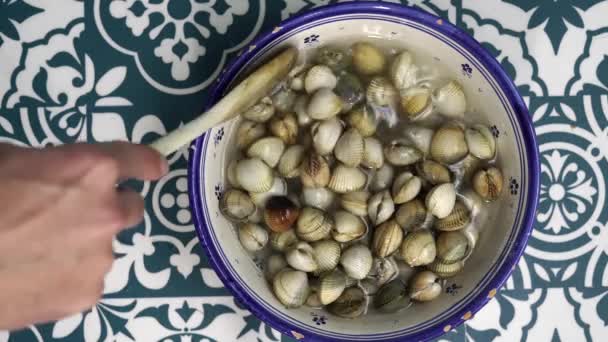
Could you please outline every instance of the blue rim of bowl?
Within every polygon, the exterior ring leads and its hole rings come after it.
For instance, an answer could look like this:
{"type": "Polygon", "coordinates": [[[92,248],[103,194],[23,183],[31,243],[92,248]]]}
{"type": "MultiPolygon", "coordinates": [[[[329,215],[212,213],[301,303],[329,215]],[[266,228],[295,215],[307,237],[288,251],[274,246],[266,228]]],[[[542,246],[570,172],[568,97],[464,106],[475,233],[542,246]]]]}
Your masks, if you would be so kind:
{"type": "MultiPolygon", "coordinates": [[[[279,25],[282,29],[262,33],[250,43],[250,47],[227,67],[212,90],[207,107],[218,101],[231,82],[241,70],[257,53],[283,34],[309,22],[347,14],[377,14],[401,18],[415,22],[447,36],[477,59],[490,73],[505,95],[514,112],[521,131],[528,160],[528,170],[527,209],[521,222],[522,227],[503,263],[485,287],[494,292],[488,296],[488,291],[482,291],[465,306],[432,326],[404,337],[416,340],[427,340],[438,336],[458,326],[465,320],[462,316],[463,312],[475,313],[485,305],[495,293],[506,281],[523,253],[532,230],[537,204],[539,189],[539,154],[533,126],[526,106],[513,83],[495,59],[476,41],[465,32],[439,17],[413,8],[389,3],[366,2],[344,3],[320,7],[282,22],[279,25]]],[[[188,167],[190,202],[193,211],[196,230],[210,263],[230,292],[256,316],[282,332],[289,335],[296,331],[307,338],[329,341],[337,339],[310,331],[306,331],[299,327],[295,327],[272,314],[261,306],[242,289],[227,271],[218,252],[212,246],[210,233],[205,223],[202,199],[199,192],[201,182],[200,171],[204,136],[200,136],[194,143],[190,154],[188,167]]]]}

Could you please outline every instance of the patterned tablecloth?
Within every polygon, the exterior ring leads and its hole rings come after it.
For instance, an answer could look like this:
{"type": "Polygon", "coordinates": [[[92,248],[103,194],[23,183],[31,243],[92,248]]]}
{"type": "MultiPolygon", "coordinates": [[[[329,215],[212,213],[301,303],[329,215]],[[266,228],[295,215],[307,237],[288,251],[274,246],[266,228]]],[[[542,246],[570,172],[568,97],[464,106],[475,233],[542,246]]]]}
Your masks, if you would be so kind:
{"type": "MultiPolygon", "coordinates": [[[[483,0],[411,0],[403,2],[434,13],[467,30],[491,52],[515,81],[527,103],[537,131],[542,163],[541,200],[534,231],[525,254],[505,288],[475,317],[440,339],[452,341],[561,341],[606,340],[608,336],[608,210],[605,204],[608,168],[608,2],[593,0],[483,0]]],[[[280,20],[328,1],[324,0],[69,0],[0,0],[0,141],[37,146],[83,141],[95,142],[119,139],[145,143],[200,114],[208,89],[227,62],[259,32],[273,28],[280,20]]],[[[186,173],[187,149],[171,156],[172,171],[158,183],[137,184],[148,204],[144,224],[120,234],[115,241],[116,261],[107,279],[104,298],[92,309],[57,322],[32,327],[18,332],[0,332],[0,341],[60,340],[175,341],[265,341],[290,340],[255,318],[229,295],[207,262],[195,234],[188,206],[186,173]]],[[[323,316],[315,318],[316,324],[324,324],[323,316]]]]}

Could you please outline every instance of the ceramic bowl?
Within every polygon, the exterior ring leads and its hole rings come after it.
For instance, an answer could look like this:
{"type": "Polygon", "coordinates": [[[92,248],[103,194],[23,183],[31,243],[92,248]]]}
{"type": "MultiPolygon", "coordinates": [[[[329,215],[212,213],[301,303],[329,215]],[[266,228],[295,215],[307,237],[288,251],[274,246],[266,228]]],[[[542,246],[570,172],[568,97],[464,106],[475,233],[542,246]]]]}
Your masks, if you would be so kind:
{"type": "Polygon", "coordinates": [[[223,217],[218,207],[221,192],[226,189],[225,170],[235,151],[234,141],[238,118],[212,129],[195,141],[189,160],[189,191],[197,232],[211,263],[226,286],[240,302],[258,317],[280,331],[297,339],[359,341],[410,340],[427,340],[449,331],[474,315],[496,292],[507,279],[516,265],[530,234],[537,201],[539,162],[534,132],[525,105],[512,82],[494,59],[466,33],[437,17],[399,5],[358,2],[322,7],[286,21],[253,42],[222,75],[212,92],[211,103],[215,102],[237,80],[285,46],[291,45],[303,50],[315,48],[324,44],[352,42],[369,37],[399,41],[405,48],[429,56],[430,62],[446,65],[452,76],[463,84],[468,101],[468,114],[475,120],[489,126],[497,139],[497,162],[505,175],[504,194],[498,202],[484,208],[477,220],[481,232],[475,251],[460,274],[448,280],[444,292],[437,300],[413,307],[396,314],[367,314],[364,319],[347,320],[307,307],[287,310],[274,297],[263,273],[263,263],[252,258],[240,245],[233,224],[223,217]]]}

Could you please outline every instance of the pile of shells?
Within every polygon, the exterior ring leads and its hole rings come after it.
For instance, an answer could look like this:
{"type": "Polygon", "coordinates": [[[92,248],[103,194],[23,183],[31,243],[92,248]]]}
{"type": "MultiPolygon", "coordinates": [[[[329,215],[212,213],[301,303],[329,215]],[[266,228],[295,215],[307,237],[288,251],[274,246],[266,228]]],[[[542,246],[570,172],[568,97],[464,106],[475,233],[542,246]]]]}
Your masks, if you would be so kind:
{"type": "Polygon", "coordinates": [[[288,309],[304,305],[324,309],[339,317],[356,318],[372,309],[382,312],[396,312],[416,302],[432,301],[442,293],[443,280],[462,271],[475,246],[477,238],[471,201],[478,203],[495,201],[501,196],[504,181],[500,169],[494,165],[497,148],[495,138],[486,125],[466,123],[466,95],[459,81],[453,80],[430,82],[421,75],[412,55],[407,50],[391,56],[367,41],[353,44],[348,51],[328,46],[320,47],[312,60],[314,65],[298,65],[274,91],[244,113],[235,137],[239,153],[226,170],[229,189],[222,194],[220,207],[225,217],[236,223],[241,246],[251,253],[264,253],[266,259],[265,272],[276,298],[288,309]],[[393,110],[406,125],[387,126],[381,113],[393,110]],[[434,89],[428,84],[440,84],[434,89]]]}

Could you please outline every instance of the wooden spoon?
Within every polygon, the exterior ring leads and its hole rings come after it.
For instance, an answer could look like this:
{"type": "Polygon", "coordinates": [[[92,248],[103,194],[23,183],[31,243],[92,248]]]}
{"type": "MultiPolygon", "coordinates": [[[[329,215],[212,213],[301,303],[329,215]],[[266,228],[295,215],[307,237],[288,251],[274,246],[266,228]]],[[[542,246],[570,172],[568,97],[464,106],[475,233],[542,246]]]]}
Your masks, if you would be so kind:
{"type": "Polygon", "coordinates": [[[188,123],[151,143],[150,146],[166,157],[170,154],[193,140],[211,128],[238,115],[245,110],[252,106],[269,93],[281,80],[285,78],[297,59],[297,50],[290,46],[267,63],[258,68],[206,112],[188,123]]]}

